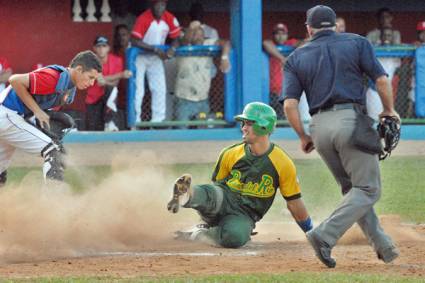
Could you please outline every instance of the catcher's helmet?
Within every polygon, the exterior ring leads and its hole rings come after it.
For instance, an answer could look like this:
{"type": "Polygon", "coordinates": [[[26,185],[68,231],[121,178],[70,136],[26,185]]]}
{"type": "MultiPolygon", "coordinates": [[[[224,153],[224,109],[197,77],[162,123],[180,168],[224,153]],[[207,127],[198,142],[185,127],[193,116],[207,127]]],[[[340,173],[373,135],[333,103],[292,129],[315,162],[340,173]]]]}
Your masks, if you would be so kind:
{"type": "Polygon", "coordinates": [[[276,126],[277,118],[275,110],[270,106],[266,104],[259,102],[253,102],[249,103],[245,106],[242,114],[235,116],[235,121],[246,121],[246,120],[254,122],[253,127],[254,133],[259,136],[267,135],[272,133],[276,126]]]}

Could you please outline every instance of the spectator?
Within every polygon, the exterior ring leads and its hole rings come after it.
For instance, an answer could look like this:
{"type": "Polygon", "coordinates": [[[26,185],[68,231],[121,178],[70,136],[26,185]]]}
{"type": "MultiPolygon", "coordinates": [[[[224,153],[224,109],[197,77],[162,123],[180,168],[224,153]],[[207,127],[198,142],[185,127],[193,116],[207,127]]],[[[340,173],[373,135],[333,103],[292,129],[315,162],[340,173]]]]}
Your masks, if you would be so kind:
{"type": "MultiPolygon", "coordinates": [[[[395,71],[392,81],[393,92],[395,101],[395,106],[396,110],[402,118],[410,118],[414,117],[415,91],[415,62],[412,57],[406,57],[401,59],[401,65],[395,71]]],[[[419,21],[416,26],[417,36],[417,40],[412,43],[418,47],[425,44],[425,21],[419,21]]]]}
{"type": "Polygon", "coordinates": [[[123,58],[124,61],[126,53],[127,48],[131,47],[130,38],[130,31],[127,25],[123,24],[122,24],[115,26],[114,30],[113,47],[113,52],[114,54],[123,58]]]}
{"type": "Polygon", "coordinates": [[[415,71],[413,59],[412,57],[406,57],[401,59],[401,65],[395,70],[392,82],[394,100],[395,110],[399,113],[401,118],[410,118],[414,116],[413,113],[415,98],[415,71]]]}
{"type": "Polygon", "coordinates": [[[417,23],[417,28],[416,26],[417,34],[417,41],[416,41],[413,43],[417,46],[424,45],[425,43],[425,21],[421,21],[417,23]]]}
{"type": "Polygon", "coordinates": [[[142,104],[145,91],[144,79],[146,74],[152,96],[152,115],[151,122],[159,122],[165,120],[166,114],[166,90],[164,68],[162,60],[173,57],[175,50],[178,45],[178,39],[181,31],[178,21],[170,12],[166,11],[166,0],[150,0],[151,7],[140,15],[137,19],[132,32],[132,45],[142,48],[146,53],[139,55],[136,60],[136,66],[137,70],[136,77],[136,94],[135,101],[136,123],[141,122],[142,108],[142,104]],[[168,35],[173,40],[170,47],[166,53],[156,45],[163,45],[168,35]]]}
{"type": "Polygon", "coordinates": [[[134,24],[136,19],[136,16],[130,12],[130,3],[128,3],[132,0],[120,0],[116,5],[112,5],[112,11],[111,16],[114,27],[115,27],[119,25],[124,25],[128,27],[133,27],[134,24]]]}
{"type": "MultiPolygon", "coordinates": [[[[130,39],[130,31],[126,24],[121,24],[114,27],[114,31],[113,40],[113,53],[121,58],[126,66],[126,50],[131,46],[130,39]]],[[[118,85],[117,112],[116,119],[117,125],[120,130],[127,128],[126,120],[127,114],[127,89],[128,81],[125,79],[121,79],[118,85]]]]}
{"type": "MultiPolygon", "coordinates": [[[[206,113],[210,112],[209,101],[208,95],[210,90],[212,69],[214,64],[212,58],[208,56],[184,56],[176,58],[176,64],[177,72],[175,86],[175,94],[178,99],[176,113],[176,119],[182,121],[188,121],[202,112],[206,113]]],[[[223,72],[227,72],[231,69],[228,56],[230,49],[230,44],[227,40],[205,39],[204,30],[200,22],[196,21],[191,23],[184,36],[183,43],[190,45],[220,45],[222,48],[221,59],[219,69],[223,72]]]]}
{"type": "MultiPolygon", "coordinates": [[[[381,101],[374,85],[370,83],[370,87],[367,92],[367,109],[369,116],[378,121],[378,116],[383,110],[382,102],[381,101]]],[[[401,63],[400,58],[394,57],[378,57],[378,61],[380,62],[387,74],[390,82],[392,81],[395,71],[399,67],[401,63]]],[[[388,27],[383,27],[380,34],[379,46],[391,45],[395,45],[395,34],[393,29],[388,27]]]]}
{"type": "Polygon", "coordinates": [[[279,45],[284,45],[288,38],[288,30],[286,25],[282,23],[279,23],[274,26],[273,31],[273,40],[263,40],[263,47],[266,52],[269,56],[269,74],[270,96],[270,104],[276,112],[278,119],[282,119],[284,116],[282,107],[278,100],[282,93],[283,71],[283,66],[286,61],[286,57],[280,53],[276,46],[279,45]]]}
{"type": "Polygon", "coordinates": [[[393,44],[401,44],[401,39],[400,32],[397,30],[393,29],[392,23],[393,17],[392,13],[391,13],[390,9],[386,8],[381,8],[377,13],[376,15],[378,23],[378,27],[367,33],[367,38],[372,44],[376,45],[380,45],[382,44],[381,40],[382,38],[381,34],[384,29],[388,28],[392,29],[392,33],[393,33],[392,37],[393,39],[392,40],[393,44]]]}
{"type": "MultiPolygon", "coordinates": [[[[209,39],[218,40],[219,36],[218,31],[214,28],[208,25],[204,22],[204,15],[205,15],[203,6],[198,0],[197,2],[193,2],[190,8],[189,13],[190,18],[191,22],[200,22],[201,24],[201,28],[203,29],[204,33],[205,39],[209,39]]],[[[215,77],[217,73],[217,69],[215,65],[213,63],[211,73],[212,73],[212,77],[215,77]]]]}
{"type": "Polygon", "coordinates": [[[274,26],[273,31],[273,40],[265,40],[263,43],[263,47],[265,51],[269,56],[269,81],[270,88],[270,105],[275,109],[278,119],[283,119],[284,117],[283,109],[279,99],[282,93],[283,71],[283,67],[286,60],[285,56],[280,53],[276,46],[281,45],[297,46],[299,42],[295,39],[288,39],[288,29],[286,25],[282,23],[279,23],[274,26]]]}
{"type": "Polygon", "coordinates": [[[123,62],[121,58],[109,52],[110,48],[107,37],[99,36],[95,39],[93,48],[95,52],[102,64],[102,75],[99,76],[93,86],[89,87],[87,90],[87,95],[85,100],[87,108],[87,130],[94,131],[102,131],[100,130],[114,131],[118,130],[114,120],[117,110],[115,101],[118,94],[117,86],[119,81],[124,78],[128,78],[131,76],[131,72],[127,70],[124,70],[123,62]]]}
{"type": "Polygon", "coordinates": [[[336,32],[341,33],[347,32],[346,31],[346,26],[345,19],[341,17],[337,17],[336,20],[336,32]]]}
{"type": "Polygon", "coordinates": [[[10,65],[7,59],[3,57],[0,57],[0,92],[6,88],[6,85],[10,76],[12,75],[12,70],[10,65]]]}
{"type": "Polygon", "coordinates": [[[190,8],[189,15],[192,23],[194,21],[199,21],[204,32],[204,35],[206,39],[212,39],[217,40],[219,39],[219,35],[216,29],[204,23],[204,10],[202,4],[199,2],[193,2],[190,8]]]}

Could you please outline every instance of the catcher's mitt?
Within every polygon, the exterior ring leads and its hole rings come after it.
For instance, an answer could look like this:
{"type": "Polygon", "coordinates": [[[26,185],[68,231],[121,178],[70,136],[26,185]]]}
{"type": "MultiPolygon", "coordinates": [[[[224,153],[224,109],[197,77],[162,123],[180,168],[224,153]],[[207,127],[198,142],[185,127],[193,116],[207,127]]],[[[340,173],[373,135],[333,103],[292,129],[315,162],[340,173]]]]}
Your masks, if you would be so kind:
{"type": "Polygon", "coordinates": [[[394,150],[398,144],[399,140],[400,140],[401,130],[400,122],[396,117],[385,116],[381,118],[380,122],[377,127],[379,135],[383,141],[383,150],[379,155],[379,159],[382,160],[391,155],[392,150],[394,150]]]}
{"type": "Polygon", "coordinates": [[[64,136],[72,129],[76,126],[74,119],[69,115],[65,113],[61,112],[53,111],[45,111],[49,116],[49,122],[50,126],[48,129],[40,127],[39,121],[37,119],[36,123],[37,127],[54,141],[58,143],[61,143],[64,136]]]}

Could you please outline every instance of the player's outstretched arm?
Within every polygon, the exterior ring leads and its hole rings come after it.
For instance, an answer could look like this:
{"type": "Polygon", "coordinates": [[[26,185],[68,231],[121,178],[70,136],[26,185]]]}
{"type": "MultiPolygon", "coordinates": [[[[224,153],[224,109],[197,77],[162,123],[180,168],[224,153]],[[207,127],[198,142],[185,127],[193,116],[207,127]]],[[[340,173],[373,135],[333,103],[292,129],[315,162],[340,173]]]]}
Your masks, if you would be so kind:
{"type": "Polygon", "coordinates": [[[225,73],[229,72],[231,67],[229,57],[229,55],[231,47],[230,41],[222,39],[218,39],[216,44],[220,46],[221,46],[222,50],[221,55],[220,65],[219,67],[221,72],[225,73]]]}
{"type": "Polygon", "coordinates": [[[296,199],[287,201],[287,207],[288,209],[291,213],[294,219],[300,227],[304,232],[307,232],[313,228],[313,223],[301,198],[296,199]]]}
{"type": "Polygon", "coordinates": [[[285,63],[286,59],[285,56],[282,55],[272,40],[264,40],[263,43],[263,48],[269,56],[272,56],[277,58],[283,63],[285,63]]]}

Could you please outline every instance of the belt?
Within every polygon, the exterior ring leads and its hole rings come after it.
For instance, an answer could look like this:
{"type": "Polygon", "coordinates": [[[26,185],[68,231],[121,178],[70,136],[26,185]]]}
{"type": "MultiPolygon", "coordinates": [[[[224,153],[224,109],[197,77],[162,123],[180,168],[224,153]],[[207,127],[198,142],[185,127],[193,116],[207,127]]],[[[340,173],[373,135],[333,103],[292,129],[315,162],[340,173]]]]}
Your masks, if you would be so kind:
{"type": "Polygon", "coordinates": [[[320,108],[312,115],[316,114],[329,111],[334,111],[348,109],[355,109],[356,105],[359,105],[355,103],[342,103],[340,104],[335,104],[331,106],[327,107],[320,108]]]}

